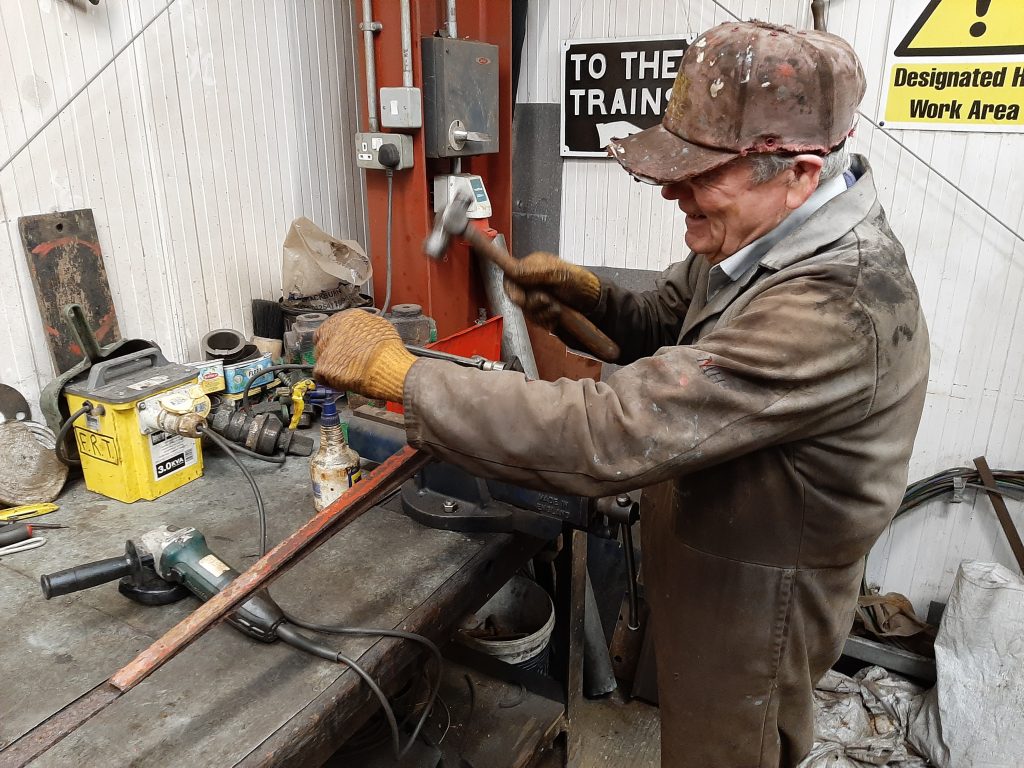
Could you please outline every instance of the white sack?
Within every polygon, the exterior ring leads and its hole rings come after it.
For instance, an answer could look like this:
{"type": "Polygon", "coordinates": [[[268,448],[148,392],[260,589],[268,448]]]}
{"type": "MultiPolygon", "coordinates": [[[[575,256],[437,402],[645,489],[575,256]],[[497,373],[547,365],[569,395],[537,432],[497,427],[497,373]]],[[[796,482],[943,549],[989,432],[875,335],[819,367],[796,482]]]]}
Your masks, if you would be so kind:
{"type": "Polygon", "coordinates": [[[1024,579],[998,564],[967,561],[961,564],[935,643],[937,684],[927,695],[911,729],[910,742],[939,768],[1021,768],[1024,764],[1024,579]]]}

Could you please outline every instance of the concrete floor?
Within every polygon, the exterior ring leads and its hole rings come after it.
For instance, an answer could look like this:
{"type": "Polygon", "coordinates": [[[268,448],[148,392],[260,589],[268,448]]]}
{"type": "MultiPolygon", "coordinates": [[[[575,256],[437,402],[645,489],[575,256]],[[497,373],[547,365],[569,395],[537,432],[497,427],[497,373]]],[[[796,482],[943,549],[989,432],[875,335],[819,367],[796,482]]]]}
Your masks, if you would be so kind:
{"type": "MultiPolygon", "coordinates": [[[[582,716],[574,724],[583,730],[581,768],[660,768],[660,756],[659,712],[657,708],[638,700],[623,702],[616,693],[608,698],[584,701],[582,716]]],[[[563,758],[561,748],[557,747],[538,758],[533,768],[562,768],[563,758]]]]}

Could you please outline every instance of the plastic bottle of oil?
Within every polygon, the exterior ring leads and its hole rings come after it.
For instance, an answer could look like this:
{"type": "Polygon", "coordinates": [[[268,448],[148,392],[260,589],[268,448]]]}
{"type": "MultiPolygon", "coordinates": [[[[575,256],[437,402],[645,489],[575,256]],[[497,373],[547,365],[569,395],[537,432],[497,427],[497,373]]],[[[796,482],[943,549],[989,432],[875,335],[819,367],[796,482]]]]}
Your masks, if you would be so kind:
{"type": "Polygon", "coordinates": [[[310,467],[315,509],[319,512],[336,500],[361,479],[360,463],[358,454],[348,446],[334,399],[324,401],[322,407],[319,449],[312,458],[310,467]]]}

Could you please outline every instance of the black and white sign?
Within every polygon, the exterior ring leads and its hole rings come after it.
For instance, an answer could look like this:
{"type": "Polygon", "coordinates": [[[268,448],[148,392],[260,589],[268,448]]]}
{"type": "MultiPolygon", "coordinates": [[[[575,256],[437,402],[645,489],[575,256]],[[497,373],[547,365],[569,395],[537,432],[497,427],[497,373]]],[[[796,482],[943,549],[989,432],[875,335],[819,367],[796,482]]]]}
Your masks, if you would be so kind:
{"type": "Polygon", "coordinates": [[[663,116],[683,54],[696,35],[685,37],[563,41],[563,78],[561,156],[566,157],[608,157],[605,147],[614,138],[622,138],[658,124],[663,116]]]}

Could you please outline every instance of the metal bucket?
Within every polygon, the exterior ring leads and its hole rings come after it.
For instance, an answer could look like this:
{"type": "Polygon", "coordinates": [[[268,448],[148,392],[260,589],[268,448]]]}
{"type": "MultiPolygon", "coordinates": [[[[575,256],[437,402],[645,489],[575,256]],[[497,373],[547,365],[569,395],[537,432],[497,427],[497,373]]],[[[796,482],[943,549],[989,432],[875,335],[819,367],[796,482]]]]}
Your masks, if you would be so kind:
{"type": "Polygon", "coordinates": [[[546,674],[549,664],[551,635],[555,624],[554,606],[547,592],[531,580],[521,576],[515,576],[480,609],[462,622],[457,635],[458,642],[516,667],[546,674]]]}

